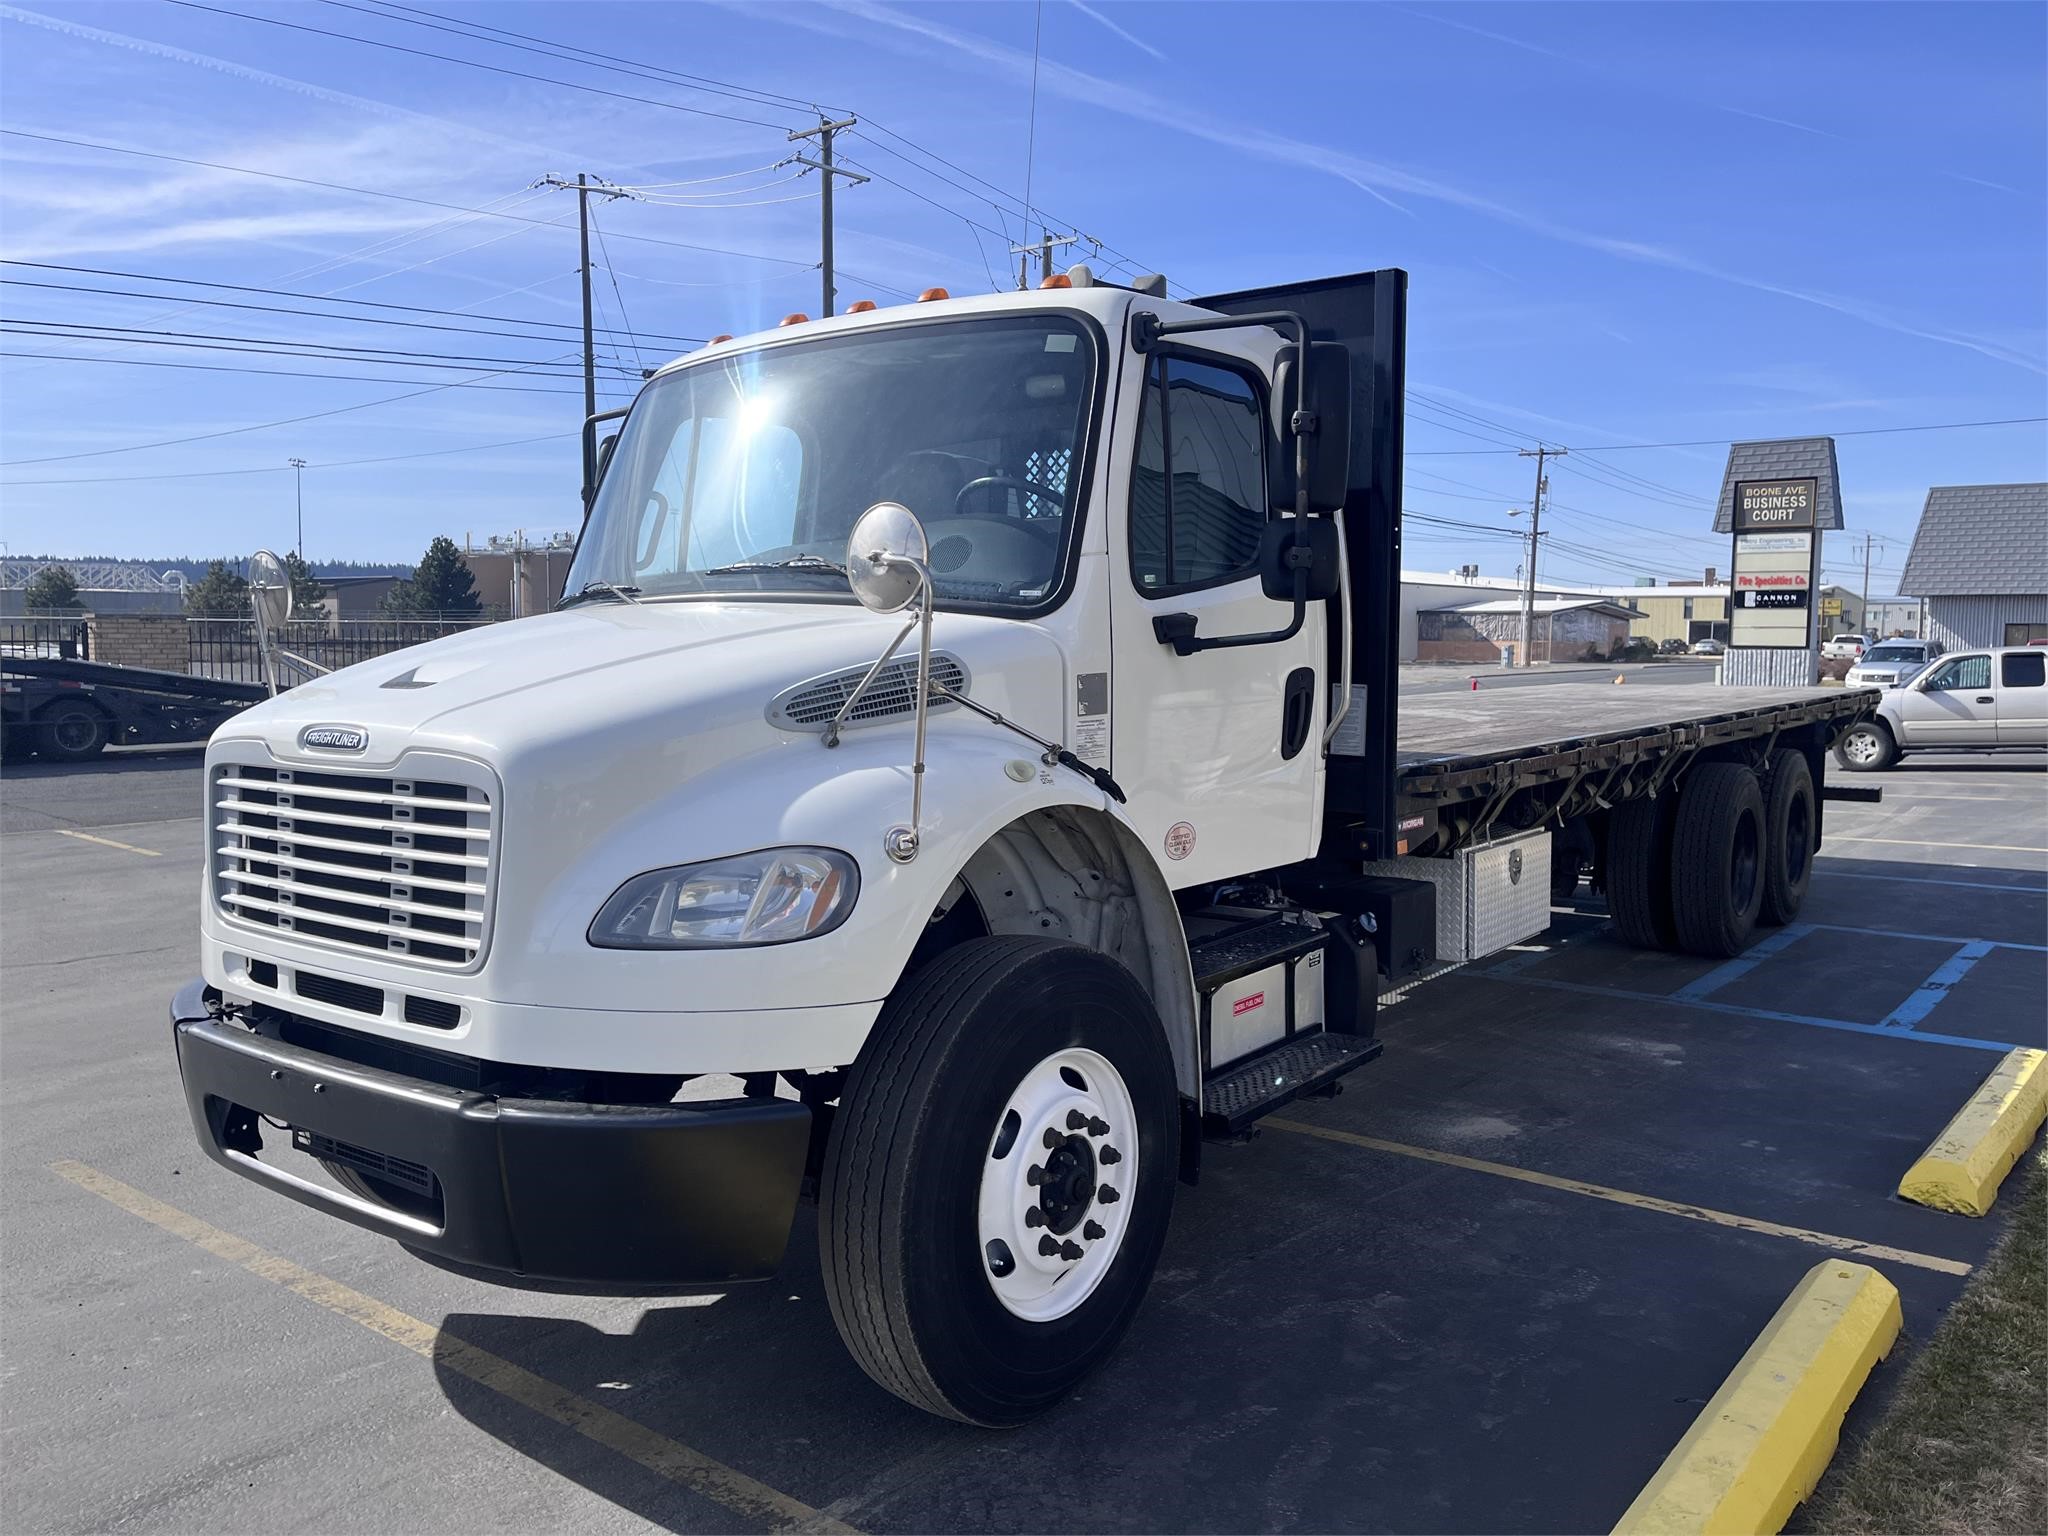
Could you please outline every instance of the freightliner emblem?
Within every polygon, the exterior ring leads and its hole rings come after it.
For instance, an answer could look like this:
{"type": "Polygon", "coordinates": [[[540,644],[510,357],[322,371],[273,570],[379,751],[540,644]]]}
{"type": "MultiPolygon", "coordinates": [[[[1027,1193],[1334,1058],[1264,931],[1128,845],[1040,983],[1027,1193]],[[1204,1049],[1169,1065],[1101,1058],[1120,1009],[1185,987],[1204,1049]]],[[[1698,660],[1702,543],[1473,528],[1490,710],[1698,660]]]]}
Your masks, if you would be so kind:
{"type": "Polygon", "coordinates": [[[303,748],[335,751],[358,752],[366,750],[368,739],[367,732],[359,727],[340,725],[315,725],[304,728],[299,735],[299,744],[303,748]]]}

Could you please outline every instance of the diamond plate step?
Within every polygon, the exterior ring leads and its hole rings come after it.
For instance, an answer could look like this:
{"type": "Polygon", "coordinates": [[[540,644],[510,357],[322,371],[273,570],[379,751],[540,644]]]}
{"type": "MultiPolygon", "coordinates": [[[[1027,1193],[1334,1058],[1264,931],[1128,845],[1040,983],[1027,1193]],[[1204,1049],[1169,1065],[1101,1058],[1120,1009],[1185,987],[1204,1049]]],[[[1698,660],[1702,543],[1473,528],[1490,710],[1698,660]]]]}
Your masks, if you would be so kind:
{"type": "Polygon", "coordinates": [[[1320,1033],[1288,1039],[1208,1077],[1203,1088],[1203,1130],[1209,1136],[1237,1135],[1265,1115],[1307,1092],[1323,1087],[1377,1057],[1383,1048],[1379,1040],[1346,1034],[1320,1033]]]}

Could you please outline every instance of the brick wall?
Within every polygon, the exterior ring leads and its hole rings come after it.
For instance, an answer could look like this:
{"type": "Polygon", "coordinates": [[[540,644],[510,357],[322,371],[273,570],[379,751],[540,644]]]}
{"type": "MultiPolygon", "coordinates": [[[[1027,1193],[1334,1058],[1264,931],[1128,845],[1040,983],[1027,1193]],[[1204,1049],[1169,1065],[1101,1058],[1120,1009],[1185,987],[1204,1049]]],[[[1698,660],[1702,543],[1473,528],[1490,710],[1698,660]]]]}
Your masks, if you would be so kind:
{"type": "Polygon", "coordinates": [[[188,671],[188,626],[183,614],[110,614],[92,616],[89,621],[90,656],[94,662],[181,673],[188,671]]]}

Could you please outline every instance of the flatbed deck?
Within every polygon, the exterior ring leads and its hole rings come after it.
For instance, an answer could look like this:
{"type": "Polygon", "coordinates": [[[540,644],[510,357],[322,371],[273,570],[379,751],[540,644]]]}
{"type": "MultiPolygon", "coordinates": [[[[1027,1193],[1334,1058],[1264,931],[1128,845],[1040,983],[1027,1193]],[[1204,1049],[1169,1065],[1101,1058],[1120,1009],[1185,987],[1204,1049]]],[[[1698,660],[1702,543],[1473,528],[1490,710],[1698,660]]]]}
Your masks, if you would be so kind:
{"type": "Polygon", "coordinates": [[[1418,850],[1426,840],[1439,852],[1485,833],[1513,799],[1541,807],[1546,819],[1653,792],[1681,771],[1694,753],[1736,742],[1824,744],[1877,708],[1878,690],[1837,688],[1775,689],[1627,682],[1562,684],[1404,697],[1400,700],[1395,765],[1397,803],[1405,826],[1430,826],[1413,840],[1418,850]]]}

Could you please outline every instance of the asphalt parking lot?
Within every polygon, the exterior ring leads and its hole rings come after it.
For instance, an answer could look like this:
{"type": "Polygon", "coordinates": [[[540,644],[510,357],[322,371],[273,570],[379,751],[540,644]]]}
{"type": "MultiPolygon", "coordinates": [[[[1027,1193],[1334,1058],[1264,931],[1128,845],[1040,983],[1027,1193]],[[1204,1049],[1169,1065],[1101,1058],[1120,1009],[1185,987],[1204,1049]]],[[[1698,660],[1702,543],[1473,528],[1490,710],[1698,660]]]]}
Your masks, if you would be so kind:
{"type": "Polygon", "coordinates": [[[8,1530],[347,1531],[855,1529],[1544,1531],[1609,1529],[1802,1273],[1832,1253],[1873,1263],[1903,1292],[1906,1335],[1849,1417],[1853,1437],[2001,1229],[1895,1200],[1896,1180],[2011,1044],[2042,1044],[2048,900],[2048,777],[2042,757],[1920,756],[1882,777],[1883,805],[1831,804],[1816,884],[1798,924],[1727,964],[1623,950],[1592,901],[1562,912],[1542,940],[1410,991],[1382,1014],[1386,1053],[1337,1100],[1297,1106],[1248,1148],[1210,1150],[1199,1190],[1182,1190],[1155,1290],[1113,1365],[1040,1424],[995,1435],[924,1418],[870,1385],[835,1340],[806,1234],[779,1282],[726,1296],[647,1302],[505,1291],[422,1265],[391,1244],[258,1190],[204,1160],[187,1123],[164,1016],[169,993],[196,969],[199,766],[191,754],[132,754],[76,770],[23,768],[1,785],[5,1070],[0,1082],[0,1169],[4,1169],[4,1527],[8,1530]]]}

